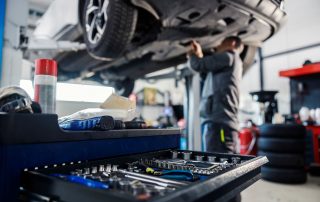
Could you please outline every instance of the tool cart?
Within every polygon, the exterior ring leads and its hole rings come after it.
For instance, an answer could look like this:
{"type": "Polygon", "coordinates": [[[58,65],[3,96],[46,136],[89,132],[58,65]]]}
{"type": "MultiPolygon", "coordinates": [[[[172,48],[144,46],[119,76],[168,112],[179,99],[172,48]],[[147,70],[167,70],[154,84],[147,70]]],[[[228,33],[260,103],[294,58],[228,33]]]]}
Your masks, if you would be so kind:
{"type": "Polygon", "coordinates": [[[212,153],[179,150],[180,140],[180,131],[175,129],[154,129],[103,131],[64,131],[59,128],[56,115],[34,114],[0,114],[0,125],[1,131],[0,142],[0,177],[1,181],[0,188],[0,201],[117,201],[225,201],[232,198],[249,186],[260,179],[260,167],[268,162],[266,157],[243,156],[230,154],[212,153]]]}

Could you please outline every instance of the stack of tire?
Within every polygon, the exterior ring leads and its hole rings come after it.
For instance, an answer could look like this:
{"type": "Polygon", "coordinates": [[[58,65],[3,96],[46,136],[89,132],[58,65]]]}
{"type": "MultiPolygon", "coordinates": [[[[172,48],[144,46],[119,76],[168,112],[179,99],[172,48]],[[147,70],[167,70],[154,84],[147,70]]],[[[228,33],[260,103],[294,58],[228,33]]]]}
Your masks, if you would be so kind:
{"type": "Polygon", "coordinates": [[[267,156],[269,163],[262,167],[261,170],[262,178],[269,181],[291,184],[297,184],[306,182],[307,178],[306,172],[304,166],[304,161],[305,141],[306,131],[305,127],[301,125],[291,124],[265,124],[260,127],[260,136],[258,142],[258,156],[267,156]]]}

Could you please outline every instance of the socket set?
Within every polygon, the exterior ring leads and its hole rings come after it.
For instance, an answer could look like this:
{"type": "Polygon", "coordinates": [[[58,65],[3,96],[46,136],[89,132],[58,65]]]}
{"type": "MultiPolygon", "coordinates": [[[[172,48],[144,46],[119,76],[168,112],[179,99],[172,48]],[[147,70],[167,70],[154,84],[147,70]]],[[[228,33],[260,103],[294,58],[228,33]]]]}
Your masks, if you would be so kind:
{"type": "Polygon", "coordinates": [[[186,152],[171,151],[172,159],[166,159],[162,160],[158,159],[142,159],[142,163],[143,163],[149,166],[158,168],[162,169],[175,170],[188,170],[195,174],[204,175],[208,175],[206,176],[217,174],[222,171],[226,169],[241,163],[241,157],[231,157],[230,159],[226,158],[218,158],[212,155],[194,155],[194,157],[192,160],[192,152],[184,151],[186,152]]]}
{"type": "Polygon", "coordinates": [[[140,164],[137,162],[132,162],[134,163],[129,163],[129,167],[134,164],[138,165],[130,168],[123,168],[119,167],[119,165],[111,164],[100,164],[99,166],[85,167],[83,169],[79,168],[72,171],[68,175],[62,174],[54,174],[51,176],[57,177],[70,182],[81,184],[86,186],[91,187],[108,190],[114,190],[124,192],[131,194],[136,198],[145,200],[153,196],[162,195],[175,190],[180,187],[188,184],[186,183],[173,180],[165,179],[143,173],[147,172],[141,168],[137,168],[140,164]],[[131,171],[129,170],[134,169],[131,171]]]}
{"type": "Polygon", "coordinates": [[[25,182],[24,189],[43,196],[58,195],[61,201],[78,201],[78,199],[72,198],[80,194],[88,194],[82,197],[83,201],[89,200],[84,198],[89,196],[96,197],[95,191],[105,194],[107,198],[113,196],[117,198],[116,201],[153,201],[158,199],[167,197],[176,192],[180,192],[189,187],[205,181],[214,179],[224,173],[240,167],[253,157],[235,155],[173,150],[166,150],[157,152],[93,161],[73,163],[65,163],[61,165],[46,166],[44,169],[37,168],[34,172],[29,170],[24,173],[23,181],[25,182]],[[86,189],[76,193],[69,187],[70,183],[76,187],[80,186],[86,189]],[[35,190],[29,190],[30,186],[33,188],[39,186],[43,192],[43,187],[47,187],[46,192],[39,193],[40,188],[35,190]],[[50,186],[42,183],[45,181],[50,181],[50,186]],[[66,196],[65,193],[66,188],[70,190],[66,196]],[[35,187],[34,183],[38,184],[35,187]]]}

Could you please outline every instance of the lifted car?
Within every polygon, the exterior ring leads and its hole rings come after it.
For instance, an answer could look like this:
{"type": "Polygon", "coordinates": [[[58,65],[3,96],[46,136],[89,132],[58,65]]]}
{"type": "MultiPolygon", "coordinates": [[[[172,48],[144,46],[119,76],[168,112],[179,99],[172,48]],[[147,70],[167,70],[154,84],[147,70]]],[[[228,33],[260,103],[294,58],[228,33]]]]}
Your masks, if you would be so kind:
{"type": "Polygon", "coordinates": [[[33,35],[36,38],[45,37],[56,40],[67,40],[86,44],[87,49],[75,52],[68,52],[56,53],[51,56],[59,62],[59,80],[65,80],[76,78],[94,80],[104,84],[111,85],[122,91],[121,94],[128,95],[133,90],[134,80],[144,77],[146,74],[183,63],[187,60],[185,56],[192,38],[200,42],[204,50],[209,51],[218,44],[226,37],[232,35],[239,36],[244,42],[245,48],[241,56],[247,69],[253,62],[256,48],[277,32],[286,19],[286,13],[282,10],[284,0],[153,0],[55,0],[42,18],[33,35]]]}

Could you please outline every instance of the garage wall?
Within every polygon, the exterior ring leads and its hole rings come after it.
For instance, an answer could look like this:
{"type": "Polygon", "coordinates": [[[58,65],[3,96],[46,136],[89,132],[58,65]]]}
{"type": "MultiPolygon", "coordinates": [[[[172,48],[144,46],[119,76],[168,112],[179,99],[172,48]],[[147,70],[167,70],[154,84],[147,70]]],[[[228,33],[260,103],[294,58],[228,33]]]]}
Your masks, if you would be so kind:
{"type": "MultiPolygon", "coordinates": [[[[300,1],[302,0],[287,0],[285,9],[288,15],[288,20],[284,27],[272,38],[263,44],[263,49],[264,55],[268,55],[287,50],[302,47],[313,44],[320,43],[320,39],[319,35],[320,31],[319,15],[320,1],[316,0],[300,1]]],[[[289,79],[285,78],[279,78],[278,73],[281,70],[299,67],[308,59],[314,62],[320,61],[320,47],[316,47],[311,49],[268,59],[264,62],[265,68],[264,72],[265,84],[265,90],[277,90],[280,92],[278,96],[280,112],[285,114],[290,112],[290,98],[289,79]]],[[[256,110],[258,109],[257,105],[251,103],[251,97],[247,94],[252,91],[259,90],[259,67],[256,63],[244,77],[241,86],[241,107],[247,106],[247,110],[256,110]]]]}
{"type": "MultiPolygon", "coordinates": [[[[169,92],[171,96],[171,100],[173,105],[182,105],[183,103],[184,98],[185,86],[184,82],[180,81],[177,87],[175,85],[175,80],[173,79],[163,79],[157,81],[153,83],[146,82],[145,80],[137,80],[135,83],[135,87],[133,92],[136,93],[145,88],[155,88],[164,93],[169,92]]],[[[145,105],[146,106],[138,106],[137,113],[141,115],[146,121],[154,121],[164,114],[165,110],[166,109],[162,106],[158,106],[154,105],[149,106],[145,105]]],[[[163,97],[162,99],[157,102],[163,102],[163,97]]]]}
{"type": "Polygon", "coordinates": [[[175,85],[175,79],[161,79],[163,80],[159,80],[154,83],[149,83],[143,80],[138,80],[135,82],[135,86],[134,91],[135,93],[143,89],[144,88],[155,88],[164,93],[165,92],[170,92],[173,106],[174,105],[183,104],[184,95],[185,89],[185,84],[181,81],[179,82],[177,88],[175,85]]]}

